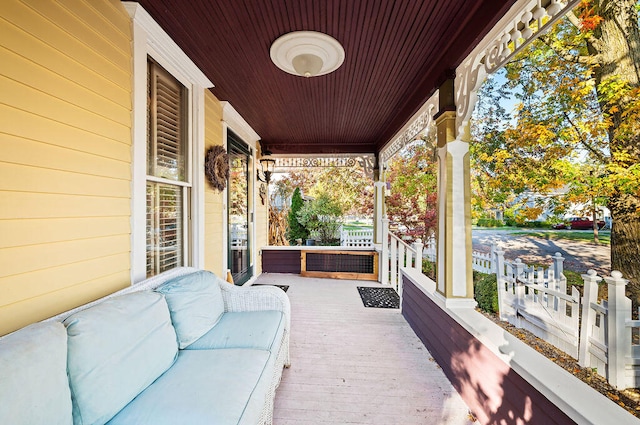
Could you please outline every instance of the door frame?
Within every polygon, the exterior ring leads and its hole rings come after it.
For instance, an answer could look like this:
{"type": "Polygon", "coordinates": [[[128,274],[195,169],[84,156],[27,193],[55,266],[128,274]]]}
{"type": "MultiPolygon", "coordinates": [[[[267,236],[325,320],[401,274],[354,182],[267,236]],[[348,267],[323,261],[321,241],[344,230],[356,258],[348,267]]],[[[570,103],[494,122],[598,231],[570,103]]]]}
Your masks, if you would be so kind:
{"type": "Polygon", "coordinates": [[[254,268],[252,251],[254,243],[254,232],[253,189],[253,181],[252,177],[253,163],[253,150],[251,146],[243,140],[239,135],[229,128],[226,129],[227,151],[230,156],[233,150],[241,154],[246,155],[247,199],[247,208],[246,212],[247,222],[247,240],[246,255],[247,267],[246,272],[238,278],[234,275],[232,267],[233,257],[232,252],[231,223],[229,219],[231,211],[231,185],[230,179],[227,185],[227,204],[228,206],[226,214],[227,256],[227,266],[234,276],[234,283],[241,286],[254,277],[254,268]]]}

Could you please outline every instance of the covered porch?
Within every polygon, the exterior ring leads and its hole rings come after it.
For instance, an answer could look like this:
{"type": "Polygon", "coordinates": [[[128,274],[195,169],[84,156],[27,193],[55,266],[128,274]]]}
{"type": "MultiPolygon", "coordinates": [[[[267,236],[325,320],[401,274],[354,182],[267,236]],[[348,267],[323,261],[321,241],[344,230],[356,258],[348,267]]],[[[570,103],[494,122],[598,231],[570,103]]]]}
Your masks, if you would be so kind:
{"type": "MultiPolygon", "coordinates": [[[[617,423],[629,419],[590,392],[573,387],[571,378],[537,359],[532,351],[482,318],[473,301],[470,204],[469,121],[481,81],[578,2],[552,0],[385,2],[341,2],[272,2],[271,7],[251,2],[193,0],[186,4],[171,1],[47,3],[13,0],[3,15],[8,67],[3,71],[5,148],[1,166],[5,176],[0,228],[5,232],[2,282],[5,293],[0,310],[2,335],[184,264],[224,275],[234,263],[234,246],[248,286],[264,284],[288,285],[292,309],[291,368],[286,370],[276,397],[274,424],[416,423],[463,424],[471,422],[470,411],[483,423],[617,423]],[[386,245],[384,177],[386,162],[425,128],[437,128],[438,184],[437,283],[428,279],[409,264],[380,263],[380,283],[308,278],[264,271],[269,205],[262,200],[261,158],[281,156],[365,155],[375,178],[374,244],[386,245]],[[344,43],[347,56],[341,70],[318,78],[287,75],[271,63],[268,50],[276,37],[302,29],[328,32],[344,43]],[[395,286],[402,297],[401,309],[384,310],[363,308],[355,286],[395,286]],[[236,147],[238,185],[220,173],[217,187],[207,183],[204,176],[214,146],[230,152],[236,147]],[[175,115],[149,107],[149,80],[177,87],[170,103],[181,110],[175,115]],[[180,126],[180,137],[161,140],[162,118],[170,115],[180,126]],[[236,206],[242,213],[242,222],[235,223],[232,191],[243,194],[236,206]],[[172,151],[163,157],[146,149],[172,151]]],[[[382,257],[397,257],[409,249],[397,242],[382,257]]],[[[161,104],[163,93],[158,89],[153,98],[161,104]]]]}

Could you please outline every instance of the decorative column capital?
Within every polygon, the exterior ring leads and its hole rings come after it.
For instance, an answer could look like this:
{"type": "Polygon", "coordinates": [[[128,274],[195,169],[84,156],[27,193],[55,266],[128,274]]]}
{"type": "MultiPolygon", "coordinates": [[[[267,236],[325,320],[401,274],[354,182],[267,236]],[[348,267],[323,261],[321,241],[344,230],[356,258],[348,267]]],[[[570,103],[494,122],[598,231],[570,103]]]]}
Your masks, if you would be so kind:
{"type": "Polygon", "coordinates": [[[437,147],[440,148],[444,147],[449,142],[456,140],[456,111],[445,111],[438,114],[435,120],[437,131],[437,147]]]}

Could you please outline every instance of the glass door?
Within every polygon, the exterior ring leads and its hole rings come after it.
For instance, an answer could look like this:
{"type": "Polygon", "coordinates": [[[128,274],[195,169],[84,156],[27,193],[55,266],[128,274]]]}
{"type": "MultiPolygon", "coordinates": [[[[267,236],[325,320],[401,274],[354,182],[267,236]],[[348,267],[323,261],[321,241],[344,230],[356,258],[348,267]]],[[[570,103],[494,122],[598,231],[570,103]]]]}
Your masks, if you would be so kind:
{"type": "Polygon", "coordinates": [[[250,245],[249,216],[249,179],[250,149],[235,134],[228,131],[228,153],[230,163],[228,213],[229,268],[232,274],[235,284],[242,285],[252,276],[252,268],[250,264],[250,245]]]}

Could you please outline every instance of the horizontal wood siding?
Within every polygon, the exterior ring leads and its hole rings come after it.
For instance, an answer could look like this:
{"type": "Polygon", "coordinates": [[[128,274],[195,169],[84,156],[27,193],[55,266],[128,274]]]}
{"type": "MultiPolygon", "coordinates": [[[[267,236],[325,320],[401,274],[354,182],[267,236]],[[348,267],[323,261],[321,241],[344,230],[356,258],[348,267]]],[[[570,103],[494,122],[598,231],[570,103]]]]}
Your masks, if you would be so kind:
{"type": "Polygon", "coordinates": [[[479,341],[454,320],[409,280],[405,276],[403,295],[403,315],[438,363],[481,424],[512,423],[543,424],[571,424],[575,423],[553,404],[479,341]]]}
{"type": "MultiPolygon", "coordinates": [[[[223,225],[224,209],[224,192],[220,192],[215,189],[207,182],[205,184],[205,269],[210,270],[222,277],[226,279],[226,272],[227,266],[223,262],[224,253],[227,248],[224,242],[224,232],[226,231],[223,225]]],[[[223,144],[222,110],[220,102],[210,91],[205,90],[205,147],[203,155],[211,146],[223,144]]]]}
{"type": "Polygon", "coordinates": [[[301,250],[274,250],[262,249],[262,271],[268,273],[287,273],[300,274],[301,270],[301,250]]]}
{"type": "Polygon", "coordinates": [[[131,47],[130,20],[120,1],[61,0],[57,1],[25,0],[5,0],[0,11],[0,94],[0,293],[0,335],[115,291],[130,283],[131,129],[131,47]]]}

